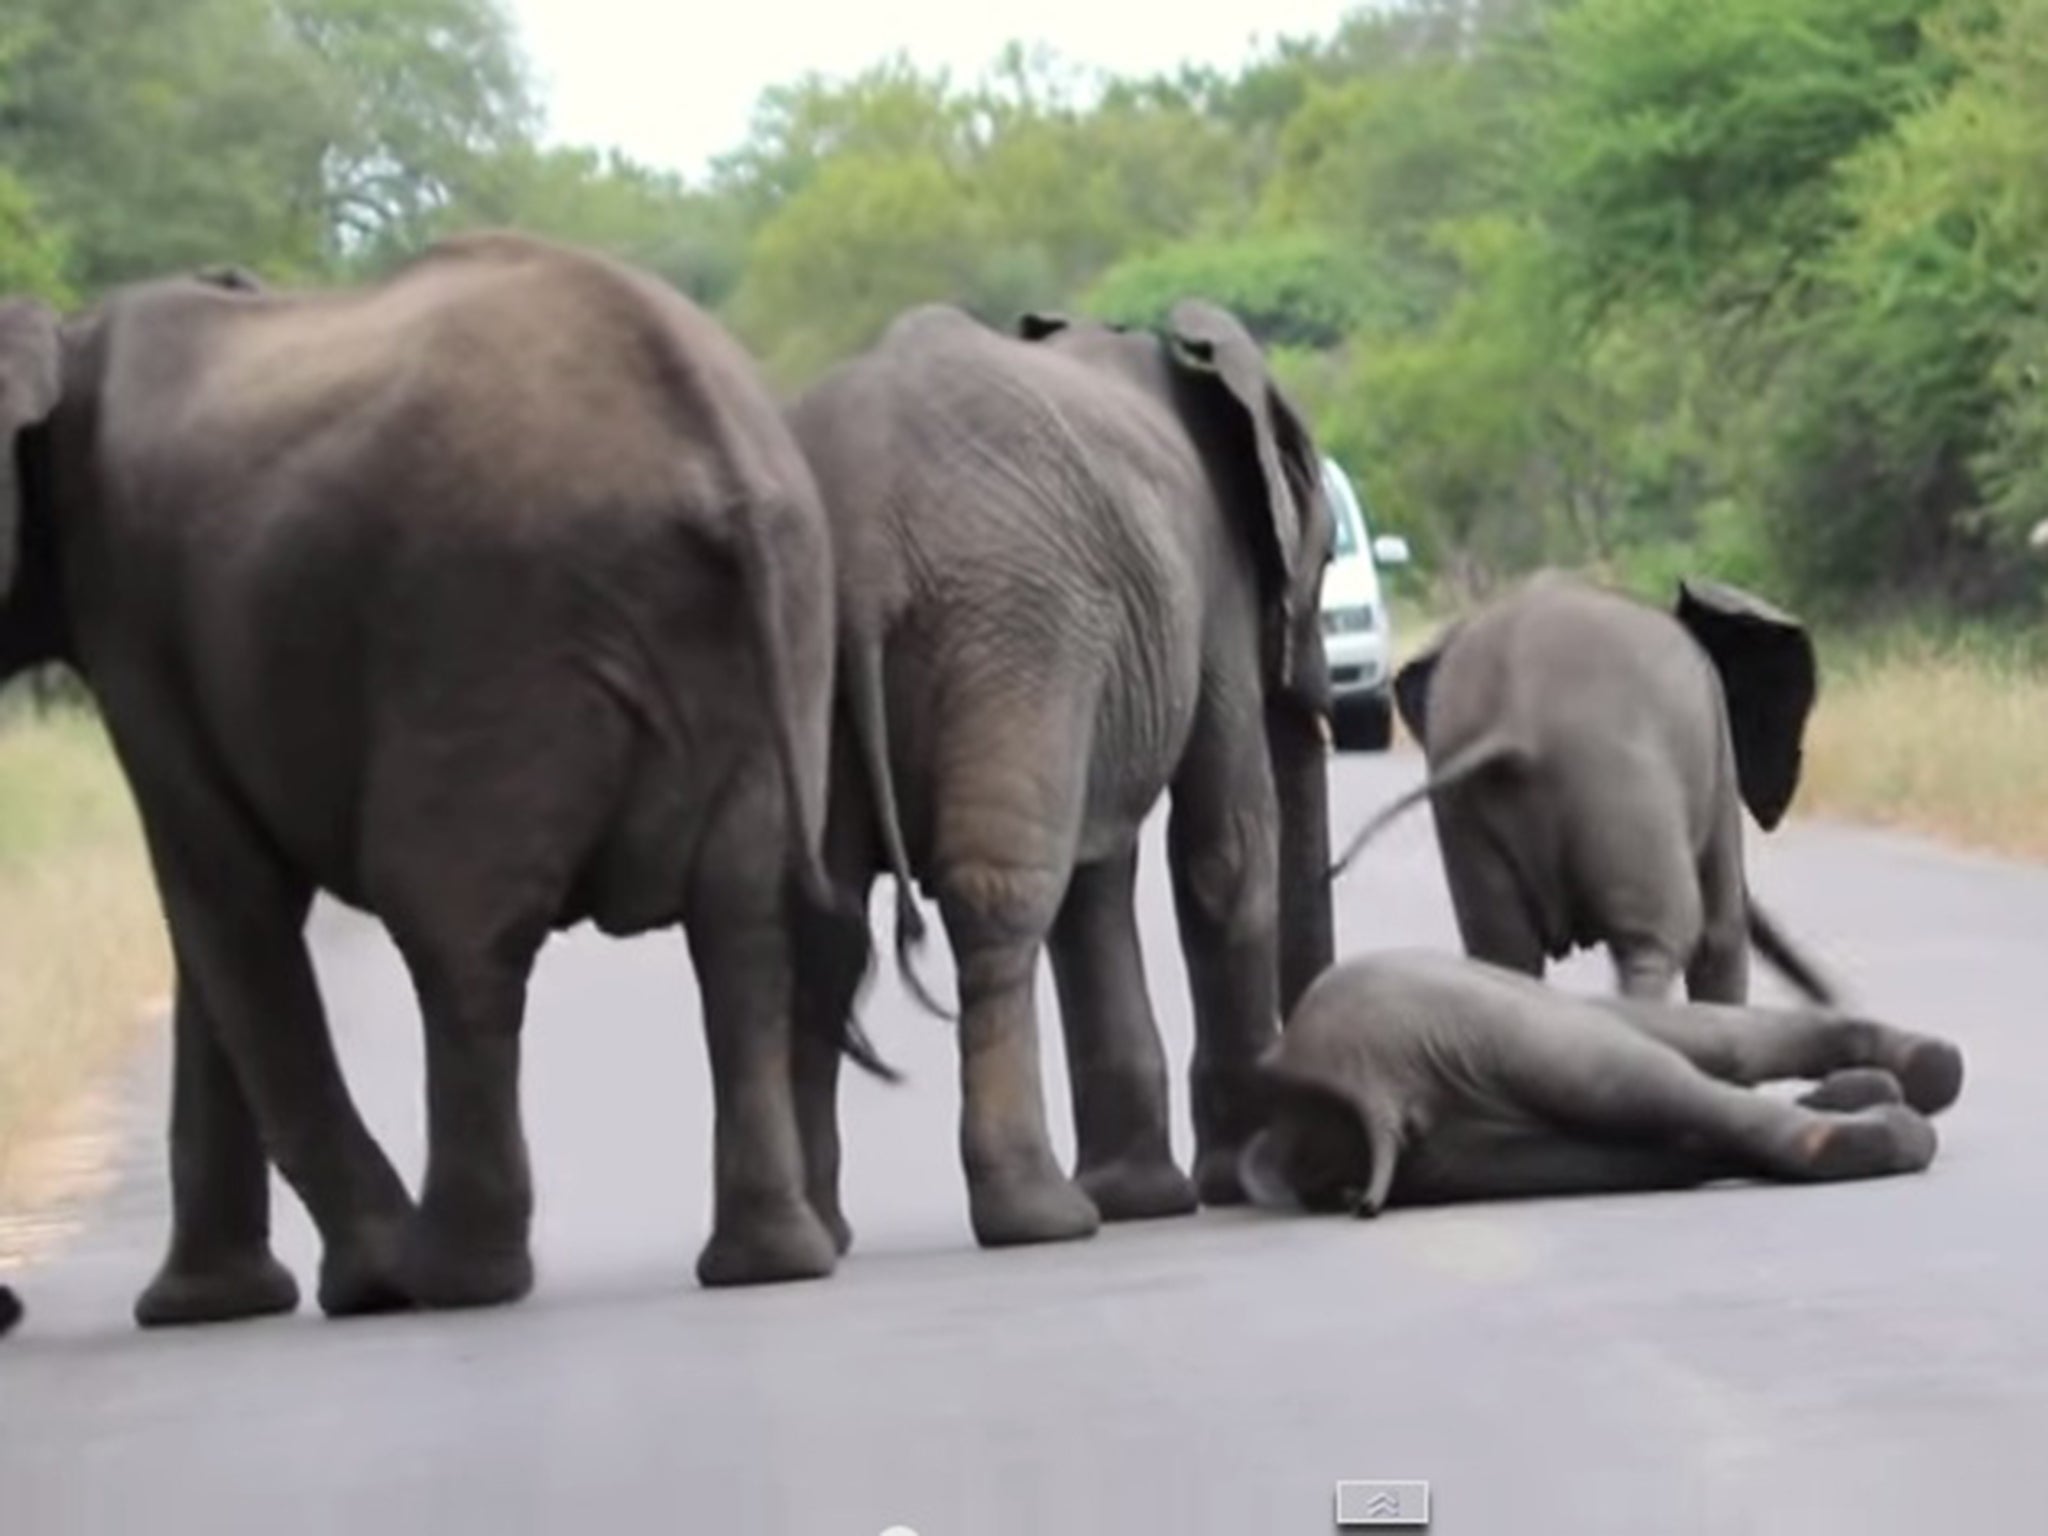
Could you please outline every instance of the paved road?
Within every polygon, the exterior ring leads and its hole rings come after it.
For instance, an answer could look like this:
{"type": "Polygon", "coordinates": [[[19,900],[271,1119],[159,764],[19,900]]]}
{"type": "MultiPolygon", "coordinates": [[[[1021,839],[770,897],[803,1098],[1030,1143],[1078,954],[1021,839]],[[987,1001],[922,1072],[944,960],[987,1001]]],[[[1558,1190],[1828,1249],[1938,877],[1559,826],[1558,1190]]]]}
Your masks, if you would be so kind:
{"type": "MultiPolygon", "coordinates": [[[[988,1255],[972,1248],[954,1153],[952,1065],[946,1032],[881,985],[871,1020],[911,1086],[854,1083],[847,1108],[854,1257],[827,1283],[710,1294],[688,1280],[706,1217],[708,1090],[687,962],[678,941],[566,937],[547,952],[534,990],[528,1092],[540,1192],[540,1290],[506,1312],[323,1323],[316,1314],[154,1337],[128,1327],[127,1304],[157,1257],[164,1216],[161,1056],[138,1067],[121,1180],[62,1258],[23,1277],[32,1318],[0,1351],[0,1530],[14,1536],[77,1532],[666,1533],[869,1536],[899,1524],[926,1536],[1280,1536],[1330,1530],[1336,1478],[1428,1478],[1438,1532],[1538,1536],[1863,1536],[2039,1530],[2048,1421],[2048,951],[2048,871],[1952,856],[1900,839],[1800,824],[1757,847],[1758,888],[1886,1015],[1961,1039],[1972,1076],[1928,1176],[1833,1189],[1751,1188],[1396,1214],[1373,1226],[1228,1213],[1109,1231],[1090,1243],[988,1255]]],[[[350,1071],[374,1125],[407,1169],[419,1166],[417,1026],[394,954],[361,919],[325,908],[316,916],[320,959],[350,1071]]],[[[1398,827],[1341,890],[1340,948],[1450,942],[1453,931],[1424,812],[1398,827]]],[[[1175,1060],[1185,1061],[1189,1024],[1155,824],[1142,899],[1153,985],[1175,1060]]],[[[1415,759],[1342,759],[1333,796],[1340,830],[1414,778],[1415,759]]],[[[287,1197],[279,1205],[284,1255],[311,1281],[311,1233],[287,1197]]],[[[1604,986],[1601,962],[1570,966],[1565,985],[1604,986]]]]}

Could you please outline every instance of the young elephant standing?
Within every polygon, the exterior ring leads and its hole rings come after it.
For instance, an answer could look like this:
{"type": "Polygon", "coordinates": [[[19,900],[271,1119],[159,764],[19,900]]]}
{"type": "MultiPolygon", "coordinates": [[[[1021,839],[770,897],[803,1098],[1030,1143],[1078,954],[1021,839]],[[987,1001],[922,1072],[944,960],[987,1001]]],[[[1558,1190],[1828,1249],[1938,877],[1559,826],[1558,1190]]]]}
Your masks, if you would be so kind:
{"type": "Polygon", "coordinates": [[[298,1288],[270,1251],[266,1153],[307,1204],[324,1242],[319,1301],[328,1312],[508,1301],[529,1289],[531,1192],[518,1095],[519,1036],[528,974],[548,933],[586,919],[617,935],[683,922],[702,988],[717,1099],[715,1228],[698,1266],[707,1284],[824,1275],[836,1262],[832,1239],[806,1203],[788,1068],[792,922],[865,953],[865,925],[829,892],[818,849],[826,788],[833,630],[828,534],[808,469],[750,361],[709,318],[654,279],[596,257],[506,234],[447,241],[363,291],[273,295],[237,275],[139,284],[66,321],[33,303],[0,305],[0,592],[0,669],[70,662],[93,688],[138,805],[176,957],[170,1252],[136,1309],[145,1325],[289,1310],[298,1288]],[[302,929],[316,890],[378,915],[405,956],[425,1018],[429,1155],[418,1209],[351,1103],[336,1060],[302,929]]]}
{"type": "Polygon", "coordinates": [[[1828,1013],[1576,996],[1482,961],[1419,952],[1374,955],[1335,966],[1312,986],[1261,1067],[1273,1096],[1270,1122],[1245,1150],[1244,1181],[1261,1205],[1375,1214],[1389,1204],[1689,1187],[1725,1178],[1825,1181],[1885,1176],[1924,1170],[1937,1148],[1929,1116],[1953,1103],[1963,1082],[1961,1053],[1946,1041],[1828,1013]],[[1795,1103],[1753,1091],[1750,1085],[1782,1079],[1820,1079],[1820,1086],[1795,1103]]]}
{"type": "MultiPolygon", "coordinates": [[[[959,970],[963,1155],[973,1231],[984,1246],[1086,1237],[1101,1220],[1158,1216],[1240,1198],[1236,1155],[1255,1124],[1254,1064],[1290,1003],[1330,958],[1325,729],[1328,699],[1317,602],[1332,535],[1313,440],[1240,324],[1208,304],[1184,303],[1159,335],[1031,316],[1013,338],[944,306],[915,309],[796,404],[791,418],[829,505],[838,563],[845,750],[837,754],[827,847],[833,874],[863,890],[883,863],[912,868],[938,900],[959,970]],[[1171,791],[1170,865],[1198,1032],[1191,1078],[1197,1161],[1193,1185],[1171,1158],[1164,1059],[1143,976],[1133,904],[1140,828],[1161,795],[1171,791]],[[1045,1124],[1032,983],[1048,942],[1071,1066],[1079,1183],[1056,1166],[1045,1124]]],[[[800,1102],[815,1205],[848,1241],[837,1189],[836,1058],[801,1044],[800,1102]]],[[[843,975],[835,1008],[850,1004],[861,977],[843,975]]]]}
{"type": "Polygon", "coordinates": [[[1427,756],[1431,778],[1367,824],[1345,852],[1340,871],[1381,827],[1424,797],[1432,799],[1437,837],[1466,953],[1534,975],[1576,947],[1608,946],[1624,994],[1662,999],[1682,972],[1693,1001],[1746,1001],[1750,942],[1816,1002],[1833,999],[1828,983],[1750,898],[1744,867],[1742,804],[1768,832],[1779,823],[1797,788],[1804,727],[1817,691],[1813,646],[1800,623],[1751,595],[1711,582],[1684,582],[1674,615],[1560,572],[1542,572],[1456,624],[1396,676],[1396,707],[1427,756]]]}

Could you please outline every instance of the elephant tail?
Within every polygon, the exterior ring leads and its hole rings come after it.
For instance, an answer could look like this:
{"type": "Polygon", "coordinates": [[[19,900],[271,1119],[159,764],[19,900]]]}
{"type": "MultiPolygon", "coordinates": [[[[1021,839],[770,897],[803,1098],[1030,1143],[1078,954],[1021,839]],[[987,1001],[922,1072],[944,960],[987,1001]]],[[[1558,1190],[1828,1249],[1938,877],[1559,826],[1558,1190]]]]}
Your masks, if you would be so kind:
{"type": "Polygon", "coordinates": [[[1373,817],[1354,835],[1330,870],[1331,880],[1340,878],[1368,843],[1413,807],[1442,789],[1449,788],[1503,763],[1525,760],[1526,753],[1512,742],[1483,737],[1452,756],[1442,769],[1392,802],[1373,817]]]}
{"type": "Polygon", "coordinates": [[[939,1003],[915,968],[914,951],[925,943],[928,931],[916,902],[915,887],[905,844],[887,745],[886,702],[879,638],[861,635],[848,644],[843,658],[852,708],[852,721],[865,773],[873,798],[872,810],[896,889],[895,952],[898,971],[908,991],[924,1010],[947,1022],[958,1022],[955,1014],[939,1003]]]}
{"type": "Polygon", "coordinates": [[[1830,1008],[1840,1005],[1840,993],[1825,977],[1815,962],[1801,950],[1752,897],[1747,904],[1747,920],[1751,942],[1770,965],[1815,1003],[1830,1008]]]}
{"type": "Polygon", "coordinates": [[[0,1285],[0,1336],[5,1336],[22,1318],[24,1309],[17,1295],[11,1287],[0,1285]]]}
{"type": "MultiPolygon", "coordinates": [[[[774,739],[781,765],[794,858],[799,943],[807,950],[815,946],[868,951],[867,915],[862,905],[834,886],[823,863],[821,826],[805,793],[799,768],[802,758],[791,661],[780,618],[784,596],[783,577],[767,546],[766,521],[791,510],[786,503],[769,496],[738,509],[736,548],[763,670],[774,739]]],[[[902,1081],[901,1074],[880,1058],[851,1010],[829,1021],[834,1046],[870,1074],[891,1084],[902,1081]]],[[[805,1022],[826,1018],[816,1010],[799,1007],[797,1017],[805,1022]]]]}

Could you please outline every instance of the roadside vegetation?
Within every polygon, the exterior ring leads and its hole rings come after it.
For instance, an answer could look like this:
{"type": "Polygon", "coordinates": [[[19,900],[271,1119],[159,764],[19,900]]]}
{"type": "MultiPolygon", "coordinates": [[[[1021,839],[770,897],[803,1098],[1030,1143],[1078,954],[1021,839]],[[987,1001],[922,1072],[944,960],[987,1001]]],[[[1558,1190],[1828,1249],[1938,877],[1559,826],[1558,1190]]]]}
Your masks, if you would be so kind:
{"type": "Polygon", "coordinates": [[[1806,773],[1797,803],[1798,811],[1914,831],[1983,851],[2048,861],[2048,666],[2038,640],[1989,629],[1900,628],[1822,638],[1823,691],[1808,738],[1806,773]]]}
{"type": "MultiPolygon", "coordinates": [[[[167,945],[139,829],[125,785],[95,717],[74,705],[34,714],[12,689],[0,717],[0,1214],[32,1213],[56,1194],[70,1168],[27,1153],[87,1128],[81,1120],[81,1097],[106,1078],[140,1034],[145,1006],[166,991],[170,971],[167,945]]],[[[10,1233],[0,1225],[0,1261],[12,1245],[10,1233]]]]}

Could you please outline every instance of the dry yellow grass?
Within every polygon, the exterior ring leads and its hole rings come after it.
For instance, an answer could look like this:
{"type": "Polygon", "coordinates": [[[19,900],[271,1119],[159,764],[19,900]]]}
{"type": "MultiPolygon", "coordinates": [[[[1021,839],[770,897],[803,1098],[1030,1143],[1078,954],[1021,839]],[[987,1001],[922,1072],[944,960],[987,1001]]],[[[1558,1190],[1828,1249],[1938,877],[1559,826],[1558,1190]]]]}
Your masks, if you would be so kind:
{"type": "Polygon", "coordinates": [[[1798,811],[1925,833],[1961,845],[2014,856],[2048,859],[2048,672],[2020,646],[1906,636],[1867,651],[1847,647],[1835,658],[1822,640],[1823,691],[1808,734],[1807,763],[1797,804],[1798,811]]]}
{"type": "Polygon", "coordinates": [[[170,972],[168,947],[132,803],[98,725],[84,713],[65,711],[40,718],[14,713],[0,727],[0,1265],[78,1188],[91,1160],[86,1147],[101,1121],[108,1077],[140,1033],[146,1003],[164,993],[170,972]]]}

